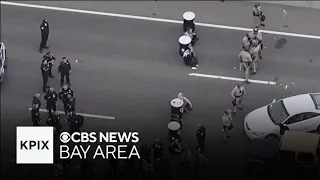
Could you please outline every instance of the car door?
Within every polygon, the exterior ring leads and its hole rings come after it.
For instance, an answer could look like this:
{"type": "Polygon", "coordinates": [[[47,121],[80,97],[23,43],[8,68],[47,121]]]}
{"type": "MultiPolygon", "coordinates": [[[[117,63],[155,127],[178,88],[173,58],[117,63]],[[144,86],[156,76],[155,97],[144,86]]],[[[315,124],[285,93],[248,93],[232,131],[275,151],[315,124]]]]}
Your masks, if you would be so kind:
{"type": "Polygon", "coordinates": [[[320,114],[312,112],[306,112],[304,113],[300,113],[295,115],[288,118],[287,119],[284,123],[289,129],[289,130],[300,131],[311,131],[316,129],[318,127],[316,126],[315,126],[319,120],[320,116],[319,116],[320,114]]]}
{"type": "Polygon", "coordinates": [[[313,131],[317,129],[317,128],[320,124],[320,113],[312,112],[305,112],[307,113],[303,113],[305,114],[305,118],[306,120],[304,122],[305,128],[306,126],[307,131],[313,131]]]}

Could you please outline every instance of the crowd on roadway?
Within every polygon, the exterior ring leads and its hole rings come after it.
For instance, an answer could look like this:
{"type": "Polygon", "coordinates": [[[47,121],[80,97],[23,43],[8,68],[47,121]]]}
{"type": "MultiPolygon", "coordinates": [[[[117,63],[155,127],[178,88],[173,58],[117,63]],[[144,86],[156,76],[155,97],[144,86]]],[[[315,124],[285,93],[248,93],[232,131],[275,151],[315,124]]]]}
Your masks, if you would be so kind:
{"type": "MultiPolygon", "coordinates": [[[[58,99],[62,102],[64,108],[65,120],[69,124],[70,133],[79,132],[84,122],[84,116],[75,113],[75,100],[70,82],[71,65],[67,58],[63,57],[59,65],[58,70],[60,77],[61,90],[58,94],[53,87],[48,86],[48,78],[53,78],[52,69],[56,58],[48,51],[43,57],[41,65],[41,69],[43,80],[43,85],[44,99],[46,102],[46,109],[48,112],[48,116],[46,120],[46,125],[53,126],[55,130],[55,134],[59,135],[63,126],[60,121],[60,113],[57,109],[58,99]],[[63,80],[66,79],[67,85],[63,80]]],[[[207,160],[204,155],[206,134],[206,129],[200,123],[195,135],[198,143],[198,152],[194,154],[191,150],[184,147],[180,135],[182,130],[184,114],[192,111],[193,107],[191,101],[180,92],[178,96],[171,101],[171,120],[168,125],[169,133],[169,145],[168,149],[171,154],[182,154],[187,165],[191,164],[190,158],[195,156],[197,160],[196,165],[204,166],[207,160]]],[[[246,34],[243,39],[242,50],[239,55],[240,63],[240,71],[244,70],[244,78],[246,83],[249,83],[250,70],[252,75],[257,73],[258,64],[262,57],[262,51],[263,47],[262,40],[262,35],[259,31],[260,26],[265,26],[263,23],[265,17],[262,13],[260,4],[256,4],[253,9],[253,13],[255,25],[253,31],[246,34]]],[[[179,53],[183,58],[185,64],[195,70],[200,66],[193,47],[199,39],[195,31],[195,14],[192,12],[187,12],[182,15],[184,20],[183,27],[183,34],[179,39],[180,48],[179,53]]],[[[164,166],[169,167],[168,162],[164,156],[164,144],[161,139],[156,139],[152,145],[143,145],[140,150],[141,158],[139,169],[143,179],[147,179],[149,173],[159,170],[164,166]],[[150,159],[152,153],[153,155],[153,160],[150,159]]],[[[245,89],[243,84],[239,84],[231,91],[233,110],[227,109],[222,116],[222,130],[224,134],[224,141],[229,137],[229,131],[233,128],[232,117],[238,109],[242,110],[241,102],[246,93],[245,89]]],[[[41,123],[40,113],[41,101],[41,94],[35,94],[32,101],[31,113],[33,125],[38,127],[41,123]]],[[[41,34],[41,41],[39,51],[41,54],[43,49],[48,49],[47,42],[49,34],[49,25],[47,20],[44,20],[40,26],[41,34]]],[[[121,168],[116,168],[114,172],[115,176],[123,176],[125,169],[131,168],[131,161],[127,161],[121,168]]],[[[161,176],[165,179],[170,179],[170,172],[161,170],[161,176]]],[[[111,160],[112,167],[119,165],[119,161],[115,160],[111,160]]],[[[62,165],[71,166],[69,162],[62,165]]],[[[57,171],[62,171],[60,167],[57,171]]]]}

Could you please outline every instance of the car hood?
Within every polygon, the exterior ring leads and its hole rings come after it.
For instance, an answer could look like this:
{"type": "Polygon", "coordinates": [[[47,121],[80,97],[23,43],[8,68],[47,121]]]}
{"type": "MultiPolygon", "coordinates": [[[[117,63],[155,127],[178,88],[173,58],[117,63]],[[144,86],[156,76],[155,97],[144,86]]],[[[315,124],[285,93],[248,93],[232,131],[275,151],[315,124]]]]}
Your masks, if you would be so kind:
{"type": "Polygon", "coordinates": [[[279,128],[278,125],[275,125],[270,118],[268,114],[267,107],[268,106],[264,106],[249,113],[245,118],[245,122],[250,131],[258,133],[264,133],[271,132],[279,128]]]}

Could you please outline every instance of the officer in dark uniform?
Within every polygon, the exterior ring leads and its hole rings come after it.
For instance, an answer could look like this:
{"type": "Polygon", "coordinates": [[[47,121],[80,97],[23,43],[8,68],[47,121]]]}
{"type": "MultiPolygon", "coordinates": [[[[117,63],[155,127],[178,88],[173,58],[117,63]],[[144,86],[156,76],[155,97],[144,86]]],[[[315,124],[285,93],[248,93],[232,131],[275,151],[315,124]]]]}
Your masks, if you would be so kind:
{"type": "Polygon", "coordinates": [[[152,146],[154,151],[154,163],[156,164],[163,156],[163,151],[164,147],[162,141],[160,139],[156,139],[152,146]]]}
{"type": "Polygon", "coordinates": [[[47,102],[47,104],[46,108],[49,112],[49,114],[50,116],[52,111],[56,111],[56,107],[58,98],[58,94],[55,91],[53,87],[52,88],[51,86],[45,94],[44,98],[47,102]]]}
{"type": "Polygon", "coordinates": [[[55,134],[60,134],[61,128],[62,130],[62,125],[60,123],[60,116],[58,112],[53,112],[55,113],[50,114],[46,124],[49,126],[53,126],[55,129],[55,134]]]}
{"type": "Polygon", "coordinates": [[[64,83],[64,78],[66,78],[67,83],[70,87],[70,77],[69,77],[71,70],[71,66],[70,62],[65,58],[67,57],[63,57],[63,59],[58,68],[59,75],[61,76],[60,84],[61,86],[62,87],[64,83]]]}
{"type": "Polygon", "coordinates": [[[39,105],[36,105],[32,108],[31,113],[33,125],[34,126],[39,126],[40,124],[40,116],[39,109],[39,105]]]}
{"type": "Polygon", "coordinates": [[[66,106],[65,112],[67,112],[67,114],[72,113],[70,112],[75,112],[75,105],[76,101],[74,97],[73,98],[70,94],[66,95],[68,96],[68,100],[66,106]]]}
{"type": "Polygon", "coordinates": [[[39,52],[42,53],[42,49],[44,48],[46,49],[50,47],[47,46],[47,42],[49,34],[49,25],[47,20],[45,19],[44,19],[40,26],[41,34],[41,41],[39,49],[39,52]]]}
{"type": "Polygon", "coordinates": [[[41,106],[40,95],[41,94],[35,94],[33,97],[32,103],[32,107],[31,111],[32,121],[34,126],[39,126],[40,122],[40,115],[39,110],[41,106]]]}
{"type": "Polygon", "coordinates": [[[47,61],[48,60],[44,60],[41,65],[41,69],[43,81],[43,91],[45,94],[46,90],[49,76],[49,65],[47,61]]]}
{"type": "Polygon", "coordinates": [[[77,115],[73,112],[72,112],[69,117],[70,117],[70,132],[71,134],[75,132],[80,132],[80,128],[81,128],[84,122],[84,117],[81,115],[77,115]]]}
{"type": "Polygon", "coordinates": [[[200,153],[203,154],[203,152],[205,145],[205,140],[206,136],[205,127],[199,124],[199,128],[197,129],[196,136],[198,142],[199,148],[200,153]]]}
{"type": "Polygon", "coordinates": [[[35,94],[33,97],[32,103],[32,107],[35,107],[33,106],[38,105],[38,109],[40,109],[41,105],[40,96],[42,96],[38,93],[39,94],[35,94]]]}
{"type": "Polygon", "coordinates": [[[146,163],[150,164],[151,162],[150,158],[151,154],[151,150],[150,146],[147,145],[143,145],[140,151],[141,157],[141,159],[145,161],[146,163]]]}
{"type": "Polygon", "coordinates": [[[52,73],[52,67],[54,63],[55,59],[55,57],[49,52],[47,52],[46,55],[43,56],[43,60],[47,60],[47,61],[49,65],[49,77],[54,78],[53,74],[52,73]]]}
{"type": "Polygon", "coordinates": [[[63,103],[66,115],[67,114],[67,110],[66,112],[68,100],[68,95],[74,96],[73,95],[73,91],[70,86],[66,85],[65,84],[61,90],[60,90],[59,94],[59,98],[63,103]]]}

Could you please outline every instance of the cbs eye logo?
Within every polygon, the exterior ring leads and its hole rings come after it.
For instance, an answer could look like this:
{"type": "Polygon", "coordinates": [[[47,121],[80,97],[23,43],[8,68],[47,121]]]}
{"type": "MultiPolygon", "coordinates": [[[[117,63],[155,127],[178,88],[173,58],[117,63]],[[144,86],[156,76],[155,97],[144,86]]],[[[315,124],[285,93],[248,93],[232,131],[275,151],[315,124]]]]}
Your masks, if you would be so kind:
{"type": "Polygon", "coordinates": [[[64,143],[68,143],[71,139],[71,135],[67,132],[62,132],[59,137],[61,142],[64,143]]]}

